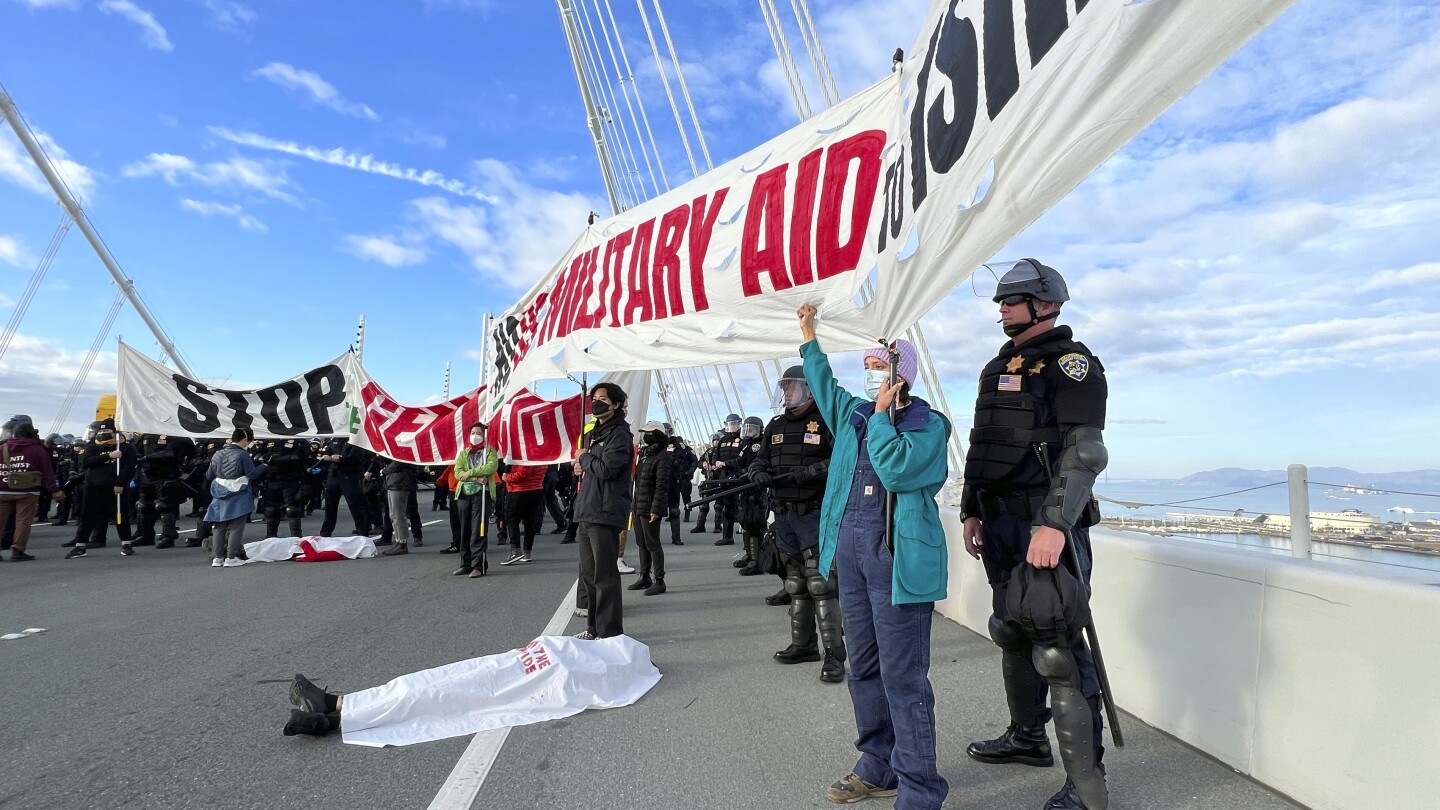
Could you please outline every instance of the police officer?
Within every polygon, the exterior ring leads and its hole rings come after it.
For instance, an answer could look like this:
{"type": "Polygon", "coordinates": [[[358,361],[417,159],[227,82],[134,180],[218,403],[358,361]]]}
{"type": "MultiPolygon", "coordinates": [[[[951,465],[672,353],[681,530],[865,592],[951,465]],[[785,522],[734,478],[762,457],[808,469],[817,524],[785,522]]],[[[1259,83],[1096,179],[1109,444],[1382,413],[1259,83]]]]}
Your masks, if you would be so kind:
{"type": "Polygon", "coordinates": [[[56,444],[54,469],[57,483],[67,495],[66,499],[57,503],[54,519],[50,521],[50,526],[66,526],[74,508],[75,494],[79,478],[76,472],[73,437],[66,435],[60,435],[56,444]]]}
{"type": "MultiPolygon", "coordinates": [[[[723,434],[712,455],[711,468],[713,477],[720,479],[735,479],[743,472],[738,463],[741,450],[744,443],[741,433],[742,420],[739,414],[727,414],[723,434]]],[[[715,504],[721,538],[714,543],[718,546],[734,544],[734,527],[736,519],[737,497],[732,495],[718,500],[715,504]]],[[[729,483],[726,488],[734,485],[729,483]]]]}
{"type": "MultiPolygon", "coordinates": [[[[768,524],[770,508],[768,487],[761,486],[736,494],[736,517],[741,529],[745,552],[742,558],[731,563],[745,576],[759,575],[760,545],[768,524]]],[[[736,470],[747,471],[761,450],[760,441],[766,424],[758,417],[752,416],[745,419],[741,427],[742,447],[737,462],[736,470]]]]}
{"type": "Polygon", "coordinates": [[[313,460],[308,442],[294,438],[268,440],[264,449],[259,452],[258,460],[267,466],[261,486],[264,502],[264,515],[266,523],[266,537],[279,537],[279,526],[282,515],[287,519],[289,536],[303,537],[302,525],[306,502],[310,496],[306,483],[313,460]]]}
{"type": "Polygon", "coordinates": [[[73,542],[73,547],[64,559],[85,558],[88,548],[105,547],[108,528],[114,522],[121,541],[121,556],[134,555],[124,493],[134,478],[136,466],[136,451],[115,428],[112,420],[106,419],[92,424],[88,434],[92,437],[84,451],[84,503],[79,527],[73,542]]]}
{"type": "Polygon", "coordinates": [[[192,495],[192,511],[188,514],[199,518],[194,536],[185,543],[185,547],[199,547],[211,534],[212,525],[203,518],[212,499],[206,475],[211,459],[227,443],[221,438],[209,438],[197,444],[196,452],[183,479],[185,485],[192,495]]]}
{"type": "Polygon", "coordinates": [[[324,518],[320,535],[327,537],[332,536],[338,516],[338,507],[342,495],[354,521],[353,535],[369,535],[371,525],[362,490],[362,475],[368,460],[365,451],[350,444],[348,437],[330,438],[326,443],[319,460],[330,463],[324,489],[324,518]]]}
{"type": "Polygon", "coordinates": [[[173,548],[178,537],[179,505],[185,500],[186,492],[181,480],[195,454],[195,443],[187,437],[174,437],[162,434],[144,434],[137,444],[138,488],[140,523],[136,545],[154,545],[159,549],[173,548]],[[158,543],[155,538],[155,523],[158,517],[162,524],[161,537],[158,543]]]}
{"type": "MultiPolygon", "coordinates": [[[[708,447],[698,456],[698,463],[702,473],[702,481],[699,488],[701,500],[718,491],[716,485],[710,482],[714,479],[721,478],[714,466],[716,452],[720,443],[726,435],[723,430],[712,434],[708,447]]],[[[697,508],[698,516],[697,523],[690,533],[702,533],[706,531],[705,527],[710,511],[711,504],[707,502],[702,504],[697,508]]],[[[716,526],[715,531],[719,533],[719,509],[717,505],[716,512],[716,526]]]]}
{"type": "MultiPolygon", "coordinates": [[[[1057,271],[1031,258],[1016,263],[1001,276],[995,295],[1005,333],[1011,338],[982,372],[966,464],[962,511],[966,552],[984,563],[991,587],[1001,596],[1015,569],[1025,564],[1043,569],[1066,565],[1065,545],[1073,542],[1081,570],[1070,572],[1088,587],[1091,565],[1088,527],[1098,521],[1098,509],[1092,500],[1092,485],[1109,460],[1102,438],[1108,390],[1101,362],[1082,344],[1074,340],[1071,328],[1054,323],[1064,302],[1069,299],[1066,283],[1057,271]]],[[[1092,654],[1077,632],[1069,645],[1043,644],[1012,616],[992,615],[989,632],[1002,651],[1002,669],[1011,717],[1010,727],[1000,738],[971,743],[966,752],[980,763],[1054,764],[1044,724],[1054,716],[1060,756],[1068,777],[1063,788],[1046,803],[1047,810],[1103,810],[1109,805],[1102,756],[1101,690],[1092,654]],[[1044,707],[1048,688],[1051,710],[1044,707]]]]}
{"type": "Polygon", "coordinates": [[[791,366],[777,384],[776,404],[783,410],[765,426],[759,450],[747,470],[750,481],[770,485],[775,519],[775,542],[785,570],[785,590],[790,598],[791,644],[774,655],[776,661],[783,664],[819,661],[823,658],[816,644],[817,628],[824,647],[821,681],[836,684],[844,679],[846,654],[835,577],[823,577],[819,571],[820,519],[830,460],[834,442],[832,433],[820,415],[801,366],[791,366]]]}

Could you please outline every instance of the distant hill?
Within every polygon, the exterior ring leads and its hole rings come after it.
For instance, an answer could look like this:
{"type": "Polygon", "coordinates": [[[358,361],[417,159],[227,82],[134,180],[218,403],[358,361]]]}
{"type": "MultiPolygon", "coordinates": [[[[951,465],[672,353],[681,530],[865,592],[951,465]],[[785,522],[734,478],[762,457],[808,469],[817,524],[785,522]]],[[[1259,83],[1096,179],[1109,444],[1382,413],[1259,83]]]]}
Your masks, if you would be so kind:
{"type": "MultiPolygon", "coordinates": [[[[1398,490],[1440,494],[1440,470],[1430,469],[1400,472],[1376,473],[1363,473],[1346,468],[1324,467],[1311,467],[1308,471],[1308,480],[1339,485],[1354,485],[1377,489],[1398,490]]],[[[1254,470],[1239,468],[1222,468],[1196,473],[1177,480],[1177,484],[1235,489],[1268,484],[1287,479],[1287,470],[1254,470]]]]}

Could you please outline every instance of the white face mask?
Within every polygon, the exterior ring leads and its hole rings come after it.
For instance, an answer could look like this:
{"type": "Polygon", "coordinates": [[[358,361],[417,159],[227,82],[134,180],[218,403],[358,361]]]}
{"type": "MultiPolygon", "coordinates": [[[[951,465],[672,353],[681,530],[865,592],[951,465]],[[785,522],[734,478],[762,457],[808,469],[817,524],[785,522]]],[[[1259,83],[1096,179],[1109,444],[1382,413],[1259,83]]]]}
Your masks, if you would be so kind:
{"type": "Polygon", "coordinates": [[[890,371],[886,370],[877,370],[867,369],[865,372],[865,390],[869,399],[873,400],[877,399],[880,392],[882,384],[888,382],[890,377],[890,371]]]}
{"type": "Polygon", "coordinates": [[[470,442],[472,446],[478,446],[482,444],[484,439],[483,434],[470,434],[470,442]]]}

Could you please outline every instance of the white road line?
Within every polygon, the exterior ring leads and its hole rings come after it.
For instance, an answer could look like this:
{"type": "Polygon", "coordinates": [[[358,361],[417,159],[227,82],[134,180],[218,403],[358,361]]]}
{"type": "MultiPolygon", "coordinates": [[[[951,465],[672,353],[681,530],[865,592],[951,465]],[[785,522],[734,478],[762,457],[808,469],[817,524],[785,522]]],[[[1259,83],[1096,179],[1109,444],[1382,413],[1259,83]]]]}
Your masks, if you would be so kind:
{"type": "MultiPolygon", "coordinates": [[[[469,810],[508,738],[511,728],[507,727],[481,732],[476,734],[430,805],[428,810],[469,810]]],[[[571,587],[541,635],[558,635],[564,631],[573,614],[578,585],[578,579],[571,587]]]]}
{"type": "Polygon", "coordinates": [[[435,520],[424,522],[420,525],[425,526],[435,525],[439,523],[444,522],[445,519],[435,519],[435,520]]]}

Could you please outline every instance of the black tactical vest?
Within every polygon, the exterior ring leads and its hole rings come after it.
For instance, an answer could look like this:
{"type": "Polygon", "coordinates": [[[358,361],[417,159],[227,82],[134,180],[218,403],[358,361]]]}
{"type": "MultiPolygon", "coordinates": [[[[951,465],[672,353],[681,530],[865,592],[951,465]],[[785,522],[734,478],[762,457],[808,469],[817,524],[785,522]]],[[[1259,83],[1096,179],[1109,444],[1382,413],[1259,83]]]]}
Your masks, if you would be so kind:
{"type": "Polygon", "coordinates": [[[1084,345],[1068,338],[1028,342],[1017,350],[1010,346],[987,364],[982,372],[964,473],[967,484],[1000,493],[1046,487],[1049,483],[1047,472],[1036,452],[1037,444],[1047,444],[1047,465],[1059,452],[1062,435],[1056,422],[1052,386],[1046,378],[1056,372],[1058,360],[1069,354],[1081,354],[1092,360],[1100,374],[1099,363],[1084,345]]]}
{"type": "Polygon", "coordinates": [[[145,434],[140,441],[138,462],[142,479],[148,482],[176,481],[181,475],[183,458],[189,455],[185,446],[186,440],[164,435],[145,434]]]}
{"type": "MultiPolygon", "coordinates": [[[[821,418],[818,409],[813,408],[798,417],[783,413],[773,418],[767,426],[762,439],[768,448],[770,473],[777,478],[787,473],[796,473],[813,464],[830,460],[834,442],[831,431],[821,418]]],[[[776,501],[803,502],[820,498],[824,495],[825,479],[798,483],[793,478],[775,481],[771,489],[776,501]]]]}

